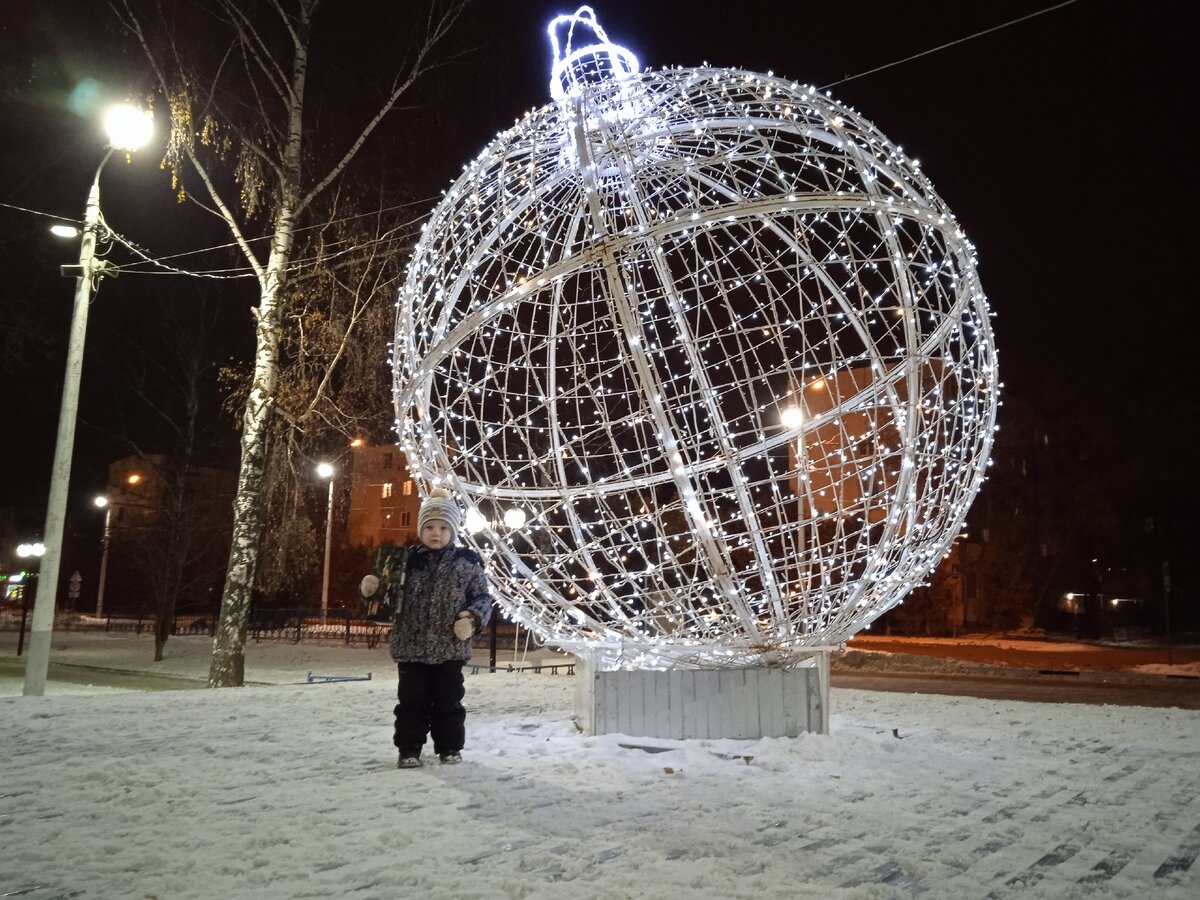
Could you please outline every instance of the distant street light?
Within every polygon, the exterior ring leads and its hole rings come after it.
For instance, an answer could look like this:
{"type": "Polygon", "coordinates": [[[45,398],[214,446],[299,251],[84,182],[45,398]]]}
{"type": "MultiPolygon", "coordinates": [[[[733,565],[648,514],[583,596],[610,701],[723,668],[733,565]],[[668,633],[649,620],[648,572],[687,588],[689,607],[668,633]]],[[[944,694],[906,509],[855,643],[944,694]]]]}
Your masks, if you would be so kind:
{"type": "MultiPolygon", "coordinates": [[[[20,657],[24,651],[25,635],[29,603],[29,592],[31,585],[24,580],[29,573],[21,572],[10,575],[9,584],[21,584],[20,588],[22,603],[22,612],[18,635],[17,656],[20,657]]],[[[23,559],[40,558],[45,552],[45,545],[41,542],[29,542],[20,544],[17,548],[17,556],[23,559]]]]}
{"type": "Polygon", "coordinates": [[[334,481],[335,469],[330,463],[322,462],[316,466],[316,471],[319,477],[328,479],[328,497],[323,572],[323,577],[321,601],[321,624],[326,625],[330,571],[332,519],[334,495],[334,481]]]}
{"type": "MultiPolygon", "coordinates": [[[[807,524],[805,491],[807,487],[808,465],[806,443],[808,439],[803,430],[809,418],[803,393],[804,389],[800,384],[793,384],[789,390],[789,403],[781,410],[780,420],[785,429],[797,432],[794,447],[796,467],[796,497],[797,547],[800,553],[801,590],[806,596],[811,587],[813,564],[808,557],[809,537],[807,524]]],[[[812,383],[817,390],[824,390],[824,381],[812,383]]]]}
{"type": "Polygon", "coordinates": [[[98,580],[96,612],[96,618],[103,617],[103,604],[106,580],[106,574],[110,545],[110,530],[111,506],[106,496],[100,495],[94,498],[93,502],[95,506],[105,510],[104,532],[102,542],[102,554],[98,580]]]}
{"type": "Polygon", "coordinates": [[[46,551],[43,559],[39,590],[35,602],[23,691],[25,696],[43,696],[47,676],[74,441],[89,303],[93,279],[102,276],[106,266],[104,260],[96,260],[95,247],[100,216],[99,197],[100,174],[115,151],[135,151],[150,139],[152,127],[148,114],[127,106],[111,111],[104,121],[111,146],[98,166],[87,198],[79,259],[77,266],[63,267],[64,274],[75,275],[76,284],[62,397],[44,532],[46,551]]]}
{"type": "MultiPolygon", "coordinates": [[[[518,507],[512,507],[504,510],[499,521],[490,521],[477,507],[471,506],[466,509],[463,522],[463,529],[469,535],[489,547],[494,547],[493,540],[495,536],[493,529],[497,529],[502,525],[509,530],[517,530],[524,526],[527,517],[525,511],[518,507]],[[486,530],[489,532],[482,539],[478,536],[486,530]]],[[[489,627],[489,663],[491,671],[496,671],[498,623],[499,615],[492,615],[489,627]]]]}

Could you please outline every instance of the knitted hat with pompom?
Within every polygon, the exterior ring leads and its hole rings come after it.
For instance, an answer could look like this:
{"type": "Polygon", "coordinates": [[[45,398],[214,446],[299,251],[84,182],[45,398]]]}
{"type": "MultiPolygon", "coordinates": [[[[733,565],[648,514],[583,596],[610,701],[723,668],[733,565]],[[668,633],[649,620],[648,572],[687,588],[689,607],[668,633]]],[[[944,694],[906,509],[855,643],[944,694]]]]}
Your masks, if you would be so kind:
{"type": "Polygon", "coordinates": [[[451,497],[450,493],[442,488],[434,488],[429,495],[421,505],[418,516],[418,535],[422,531],[427,523],[436,520],[444,521],[449,525],[453,533],[453,540],[457,541],[462,525],[462,513],[451,497]]]}

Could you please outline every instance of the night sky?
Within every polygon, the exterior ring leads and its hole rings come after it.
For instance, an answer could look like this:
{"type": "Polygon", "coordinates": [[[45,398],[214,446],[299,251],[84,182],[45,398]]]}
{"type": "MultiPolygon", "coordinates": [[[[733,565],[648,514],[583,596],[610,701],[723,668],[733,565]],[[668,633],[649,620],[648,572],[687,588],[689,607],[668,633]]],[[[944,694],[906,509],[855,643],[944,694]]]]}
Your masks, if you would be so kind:
{"type": "MultiPolygon", "coordinates": [[[[824,87],[873,121],[923,167],[978,249],[981,278],[993,309],[1006,397],[1020,399],[1060,428],[1085,428],[1096,437],[1094,464],[1149,491],[1148,508],[1167,496],[1190,507],[1198,500],[1193,473],[1196,440],[1190,266],[1195,220],[1182,212],[1190,165],[1185,129],[1196,104],[1181,4],[1141,4],[1083,0],[864,77],[851,77],[1056,5],[1048,0],[984,3],[947,2],[792,4],[746,0],[721,5],[677,0],[600,0],[592,5],[611,38],[637,53],[644,66],[713,64],[765,71],[824,87]]],[[[149,82],[141,58],[98,3],[58,0],[1,16],[0,203],[78,219],[104,143],[98,124],[69,110],[67,98],[83,79],[92,78],[117,99],[144,94],[149,82]]],[[[394,178],[411,182],[413,196],[434,198],[491,137],[527,110],[548,101],[549,50],[544,23],[575,7],[541,1],[477,0],[452,45],[462,55],[423,87],[423,108],[395,116],[377,146],[394,178]]],[[[56,270],[76,257],[78,245],[48,237],[44,217],[0,206],[1,321],[6,345],[0,388],[5,404],[3,506],[45,506],[73,284],[56,270]]],[[[224,358],[249,356],[252,283],[131,275],[105,282],[93,304],[71,507],[76,510],[104,485],[104,468],[143,424],[123,414],[118,361],[135,354],[143,312],[153,303],[212,304],[221,337],[213,349],[224,358]]],[[[102,208],[112,227],[159,255],[223,243],[228,239],[193,210],[176,205],[155,147],[128,165],[110,163],[102,184],[102,208]]],[[[371,17],[369,3],[328,1],[318,25],[336,45],[352,47],[364,70],[380,71],[399,42],[371,17]]],[[[151,427],[137,440],[153,443],[151,427]]]]}

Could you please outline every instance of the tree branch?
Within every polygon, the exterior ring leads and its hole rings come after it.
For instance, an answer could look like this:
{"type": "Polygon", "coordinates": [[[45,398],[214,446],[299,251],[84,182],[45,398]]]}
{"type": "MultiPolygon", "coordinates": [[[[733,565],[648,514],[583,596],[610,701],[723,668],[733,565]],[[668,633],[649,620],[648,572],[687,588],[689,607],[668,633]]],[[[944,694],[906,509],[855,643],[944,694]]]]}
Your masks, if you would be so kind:
{"type": "MultiPolygon", "coordinates": [[[[188,140],[183,149],[187,158],[204,184],[210,196],[230,230],[239,248],[244,254],[260,283],[265,281],[266,271],[245,238],[232,211],[224,200],[204,165],[196,155],[192,141],[188,140]]],[[[168,82],[156,56],[150,48],[140,21],[129,6],[129,0],[121,0],[126,14],[122,19],[123,23],[136,37],[143,51],[165,97],[171,96],[168,82]]]]}
{"type": "Polygon", "coordinates": [[[340,160],[310,189],[297,205],[297,213],[303,210],[333,181],[340,175],[385,116],[389,113],[403,94],[426,72],[425,59],[448,34],[470,0],[455,0],[436,21],[431,10],[429,32],[417,48],[416,57],[403,81],[397,75],[392,93],[351,144],[340,160]]]}
{"type": "MultiPolygon", "coordinates": [[[[228,0],[221,5],[229,17],[228,21],[237,34],[239,42],[243,49],[243,56],[253,62],[263,74],[285,108],[289,107],[296,99],[285,71],[273,57],[268,46],[239,5],[228,0]]],[[[294,30],[286,22],[294,48],[298,43],[298,39],[294,30]]],[[[273,4],[283,18],[287,19],[277,4],[273,4]]],[[[253,78],[247,78],[253,85],[253,78]]]]}

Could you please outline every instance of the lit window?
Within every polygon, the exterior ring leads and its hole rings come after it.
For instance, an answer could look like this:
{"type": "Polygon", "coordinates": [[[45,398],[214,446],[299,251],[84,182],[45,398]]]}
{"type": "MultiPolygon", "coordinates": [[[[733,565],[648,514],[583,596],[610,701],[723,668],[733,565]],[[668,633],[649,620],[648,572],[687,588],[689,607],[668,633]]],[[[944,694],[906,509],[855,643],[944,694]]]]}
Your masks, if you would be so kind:
{"type": "Polygon", "coordinates": [[[403,485],[403,496],[411,496],[413,489],[413,484],[412,480],[406,480],[403,485]]]}
{"type": "Polygon", "coordinates": [[[382,498],[388,498],[392,496],[393,488],[393,483],[384,483],[382,486],[382,498]]]}

